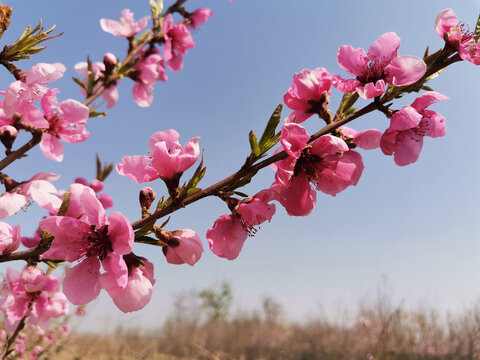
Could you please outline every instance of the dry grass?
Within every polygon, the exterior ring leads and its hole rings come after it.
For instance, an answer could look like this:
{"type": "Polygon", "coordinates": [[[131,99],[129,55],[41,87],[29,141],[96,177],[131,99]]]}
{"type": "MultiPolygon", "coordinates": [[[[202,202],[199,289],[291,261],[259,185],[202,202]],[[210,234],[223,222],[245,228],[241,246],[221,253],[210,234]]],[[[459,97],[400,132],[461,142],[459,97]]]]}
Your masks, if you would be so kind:
{"type": "Polygon", "coordinates": [[[305,323],[287,323],[281,320],[281,309],[273,300],[267,299],[260,311],[231,316],[227,308],[231,299],[214,292],[218,296],[212,304],[210,297],[199,294],[180,297],[187,302],[177,301],[177,310],[161,328],[153,332],[155,336],[140,336],[139,332],[118,330],[113,336],[81,335],[73,336],[69,345],[54,359],[162,359],[181,360],[185,359],[216,360],[272,360],[276,359],[317,360],[353,360],[357,359],[374,360],[464,360],[480,359],[480,306],[475,306],[457,316],[441,316],[433,311],[408,311],[400,306],[392,306],[387,297],[379,297],[378,301],[368,306],[360,306],[358,313],[347,321],[333,321],[319,315],[305,323]],[[220,312],[216,311],[215,306],[222,308],[220,312]]]}

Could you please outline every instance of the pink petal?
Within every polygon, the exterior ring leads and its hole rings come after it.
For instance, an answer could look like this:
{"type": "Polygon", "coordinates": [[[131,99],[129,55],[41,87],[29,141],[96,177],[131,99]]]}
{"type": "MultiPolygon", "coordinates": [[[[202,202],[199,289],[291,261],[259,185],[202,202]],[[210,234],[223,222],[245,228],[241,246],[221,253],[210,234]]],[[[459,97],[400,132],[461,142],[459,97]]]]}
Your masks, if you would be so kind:
{"type": "Polygon", "coordinates": [[[116,86],[110,86],[109,88],[104,91],[102,95],[104,100],[107,104],[107,108],[109,109],[114,107],[119,98],[119,94],[118,90],[116,86]]]}
{"type": "Polygon", "coordinates": [[[281,130],[281,143],[286,152],[291,156],[297,159],[300,157],[302,150],[306,147],[310,137],[307,132],[302,126],[295,123],[288,123],[283,126],[281,130]]]}
{"type": "Polygon", "coordinates": [[[435,22],[435,30],[438,35],[443,39],[444,39],[444,34],[449,32],[452,27],[456,27],[458,24],[458,19],[453,10],[449,9],[443,9],[438,15],[435,22]]]}
{"type": "Polygon", "coordinates": [[[444,101],[450,99],[448,97],[440,93],[434,91],[430,91],[423,94],[416,98],[414,102],[410,105],[419,112],[420,112],[429,106],[439,101],[444,101]]]}
{"type": "Polygon", "coordinates": [[[374,42],[369,49],[368,54],[368,59],[384,66],[388,64],[397,56],[397,52],[400,45],[401,41],[397,34],[394,32],[389,32],[381,35],[379,39],[374,42]]]}
{"type": "Polygon", "coordinates": [[[107,194],[101,194],[97,196],[98,199],[104,208],[105,209],[107,209],[113,207],[113,200],[111,196],[107,194]]]}
{"type": "Polygon", "coordinates": [[[64,159],[64,147],[56,137],[54,137],[47,133],[43,133],[40,145],[42,152],[45,156],[55,161],[60,162],[64,159]]]}
{"type": "Polygon", "coordinates": [[[144,275],[140,269],[135,267],[132,271],[128,279],[128,283],[125,289],[120,294],[113,298],[113,301],[118,308],[125,313],[139,310],[145,307],[149,302],[151,298],[153,290],[153,283],[146,277],[144,275]]]}
{"type": "Polygon", "coordinates": [[[126,176],[135,182],[140,183],[152,181],[158,179],[158,174],[156,170],[149,165],[149,158],[146,156],[126,156],[122,158],[122,163],[116,165],[117,172],[121,175],[126,176]]]}
{"type": "Polygon", "coordinates": [[[287,117],[284,121],[286,123],[295,123],[299,124],[302,123],[313,115],[314,114],[310,114],[303,112],[299,112],[295,111],[290,114],[287,117]]]}
{"type": "Polygon", "coordinates": [[[248,235],[238,218],[234,216],[225,214],[219,217],[215,222],[212,228],[208,230],[206,235],[210,248],[215,255],[230,260],[237,258],[248,235]]]}
{"type": "Polygon", "coordinates": [[[5,192],[0,198],[0,219],[8,217],[14,214],[18,211],[27,203],[28,199],[27,197],[21,194],[17,193],[13,193],[5,192]]]}
{"type": "Polygon", "coordinates": [[[122,257],[114,253],[109,252],[106,257],[102,262],[105,273],[100,275],[100,281],[102,288],[106,290],[112,298],[117,296],[124,290],[127,285],[128,281],[128,269],[126,264],[122,257]]]}
{"type": "Polygon", "coordinates": [[[418,158],[422,148],[423,144],[423,136],[417,136],[411,131],[400,132],[397,137],[397,141],[399,145],[398,149],[394,152],[394,160],[397,165],[404,166],[416,162],[418,158]]]}
{"type": "Polygon", "coordinates": [[[94,225],[98,228],[104,228],[106,217],[105,210],[97,198],[94,191],[89,187],[77,183],[70,185],[69,189],[70,191],[70,200],[68,210],[66,216],[80,219],[86,223],[92,225],[94,225]]]}
{"type": "Polygon", "coordinates": [[[300,174],[299,176],[293,177],[291,180],[283,190],[285,201],[283,204],[289,216],[306,216],[310,214],[315,207],[316,201],[316,191],[311,188],[309,180],[305,174],[300,174]]]}
{"type": "Polygon", "coordinates": [[[85,123],[89,117],[89,108],[76,100],[68,99],[59,104],[59,108],[63,113],[64,117],[64,121],[73,124],[81,123],[85,123]]]}
{"type": "Polygon", "coordinates": [[[108,235],[112,244],[113,249],[116,254],[122,255],[130,253],[132,249],[134,241],[134,234],[133,229],[130,223],[126,217],[118,211],[114,211],[109,215],[108,220],[108,235]]]}
{"type": "Polygon", "coordinates": [[[387,82],[396,86],[404,86],[412,84],[419,80],[425,74],[426,70],[426,65],[423,60],[417,57],[413,56],[402,56],[394,59],[385,69],[386,78],[387,82]]]}
{"type": "Polygon", "coordinates": [[[422,115],[417,112],[412,106],[407,106],[394,113],[391,118],[390,129],[393,130],[402,131],[417,127],[422,119],[422,115]]]}
{"type": "Polygon", "coordinates": [[[68,300],[75,305],[83,305],[91,301],[97,297],[101,291],[100,274],[100,261],[95,257],[89,257],[74,267],[67,269],[64,281],[63,282],[63,291],[68,300]]]}
{"type": "Polygon", "coordinates": [[[380,146],[380,139],[382,135],[382,132],[376,129],[371,129],[363,131],[357,132],[353,138],[356,145],[361,148],[366,150],[375,149],[380,146]]]}
{"type": "Polygon", "coordinates": [[[84,256],[84,239],[91,230],[88,224],[78,219],[66,216],[53,216],[41,220],[38,227],[43,231],[55,237],[51,247],[45,252],[41,256],[42,259],[55,259],[64,260],[72,262],[77,260],[84,256]]]}
{"type": "Polygon", "coordinates": [[[26,76],[26,84],[44,84],[52,82],[62,77],[67,68],[61,63],[50,63],[52,64],[44,63],[38,63],[31,67],[26,76]]]}
{"type": "Polygon", "coordinates": [[[133,97],[136,103],[141,107],[150,107],[153,101],[153,86],[139,82],[136,82],[133,88],[133,97]]]}
{"type": "Polygon", "coordinates": [[[355,50],[352,46],[349,45],[345,46],[341,46],[338,51],[337,56],[337,61],[340,67],[344,69],[351,75],[356,77],[357,76],[362,75],[366,68],[368,61],[367,55],[364,49],[359,48],[355,50]]]}
{"type": "Polygon", "coordinates": [[[356,91],[359,86],[361,86],[361,82],[356,79],[343,79],[341,76],[337,75],[332,75],[332,85],[338,90],[345,93],[348,93],[356,91]]]}
{"type": "Polygon", "coordinates": [[[368,100],[369,99],[374,98],[378,96],[380,96],[385,92],[386,88],[384,80],[378,80],[374,85],[373,81],[368,83],[363,86],[357,86],[356,90],[360,97],[361,97],[368,100]]]}
{"type": "Polygon", "coordinates": [[[435,138],[445,136],[446,134],[445,122],[445,118],[441,115],[433,111],[428,110],[424,110],[424,118],[421,120],[424,121],[428,124],[427,129],[425,135],[435,138]]]}

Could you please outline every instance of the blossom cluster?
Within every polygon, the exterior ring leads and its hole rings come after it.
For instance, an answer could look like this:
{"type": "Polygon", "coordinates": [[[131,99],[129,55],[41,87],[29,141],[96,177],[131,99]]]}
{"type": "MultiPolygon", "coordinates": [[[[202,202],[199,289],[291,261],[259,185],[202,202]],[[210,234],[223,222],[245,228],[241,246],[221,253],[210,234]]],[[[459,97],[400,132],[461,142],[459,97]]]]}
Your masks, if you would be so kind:
{"type": "MultiPolygon", "coordinates": [[[[211,252],[230,261],[239,256],[247,238],[255,235],[261,225],[272,220],[279,204],[290,216],[307,216],[316,207],[317,191],[334,196],[359,183],[364,169],[361,151],[379,149],[399,166],[415,163],[419,158],[425,136],[436,138],[446,135],[445,117],[428,107],[448,97],[429,89],[418,96],[410,104],[395,110],[391,101],[401,94],[424,90],[424,84],[432,74],[428,57],[399,56],[400,37],[391,31],[382,35],[366,50],[341,45],[337,54],[338,65],[354,78],[345,79],[323,68],[305,69],[294,75],[290,87],[283,96],[284,103],[291,111],[286,117],[278,133],[268,130],[259,142],[251,136],[252,154],[230,183],[219,182],[218,188],[206,191],[197,186],[204,174],[203,159],[189,180],[182,185],[180,179],[198,162],[200,155],[199,137],[193,137],[182,146],[179,133],[173,129],[154,132],[145,148],[148,154],[124,156],[116,166],[117,173],[139,184],[161,180],[169,197],[160,199],[152,215],[150,209],[156,196],[154,189],[147,186],[140,191],[141,220],[132,224],[121,212],[113,210],[113,200],[104,190],[103,175],[89,182],[83,177],[76,178],[67,190],[58,190],[51,182],[58,179],[58,175],[47,172],[37,173],[28,180],[19,182],[0,172],[5,191],[0,197],[0,219],[7,218],[34,202],[47,212],[32,237],[21,236],[21,226],[0,222],[0,256],[8,257],[22,245],[31,250],[28,265],[20,272],[9,268],[0,289],[0,306],[6,330],[13,333],[22,320],[46,330],[51,319],[68,314],[68,302],[81,306],[90,303],[104,289],[122,312],[139,311],[150,302],[155,281],[154,264],[132,252],[135,241],[161,247],[166,263],[196,265],[204,251],[201,237],[191,228],[167,230],[168,219],[160,226],[155,224],[163,211],[168,214],[190,204],[186,200],[215,195],[225,202],[228,212],[218,217],[205,235],[211,252]],[[271,185],[250,197],[234,190],[249,182],[258,169],[253,170],[253,164],[279,143],[269,164],[275,172],[271,185]],[[372,100],[364,109],[380,111],[386,115],[388,124],[382,129],[355,130],[345,125],[359,112],[353,107],[355,101],[372,100]],[[41,261],[50,264],[69,262],[61,287],[59,278],[45,273],[38,265],[41,261]],[[334,89],[344,96],[338,112],[334,115],[328,106],[334,89]],[[306,128],[318,120],[326,122],[325,130],[311,135],[306,128]]],[[[179,72],[183,66],[183,56],[195,46],[190,32],[210,19],[211,10],[202,8],[191,13],[181,10],[182,20],[175,22],[170,12],[154,23],[154,39],[130,53],[137,43],[135,37],[148,26],[149,16],[136,21],[132,12],[125,8],[120,22],[101,18],[100,25],[105,32],[128,39],[130,60],[122,64],[112,52],[105,54],[103,62],[77,64],[74,69],[84,76],[81,89],[87,98],[102,95],[108,108],[113,107],[119,98],[117,83],[125,76],[134,80],[133,97],[139,106],[150,106],[153,100],[153,86],[159,81],[167,81],[166,69],[179,72]]],[[[83,103],[70,99],[59,102],[56,97],[60,90],[46,86],[64,75],[66,67],[59,63],[38,63],[26,72],[16,72],[17,80],[8,86],[0,103],[0,139],[9,155],[19,131],[26,131],[37,137],[43,154],[58,162],[64,158],[64,149],[61,142],[78,143],[88,139],[87,121],[94,111],[83,103]]],[[[438,15],[434,28],[446,45],[441,55],[451,60],[457,52],[461,59],[480,65],[480,49],[476,37],[464,29],[451,9],[446,9],[438,15]]]]}

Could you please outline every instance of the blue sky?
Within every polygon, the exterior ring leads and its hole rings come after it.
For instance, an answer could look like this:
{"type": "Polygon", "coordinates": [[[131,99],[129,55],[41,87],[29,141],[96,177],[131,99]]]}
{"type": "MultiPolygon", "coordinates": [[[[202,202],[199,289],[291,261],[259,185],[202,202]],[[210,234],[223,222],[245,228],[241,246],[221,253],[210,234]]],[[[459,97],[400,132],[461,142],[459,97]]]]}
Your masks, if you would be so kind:
{"type": "MultiPolygon", "coordinates": [[[[128,315],[121,314],[105,293],[91,308],[91,313],[82,326],[86,328],[98,328],[98,321],[109,325],[128,321],[131,326],[160,324],[171,309],[172,294],[184,290],[205,288],[226,280],[232,284],[239,308],[255,307],[263,295],[271,295],[281,303],[290,318],[302,319],[321,308],[334,309],[339,303],[348,306],[360,299],[373,297],[382,274],[387,275],[396,302],[403,300],[412,307],[421,303],[443,310],[455,311],[477,299],[480,293],[479,190],[480,165],[477,157],[476,136],[480,129],[478,105],[480,69],[469,63],[455,65],[429,85],[448,96],[451,100],[431,106],[447,118],[447,137],[426,140],[419,161],[406,167],[399,167],[379,150],[363,152],[365,170],[359,183],[335,197],[319,194],[315,211],[306,218],[291,218],[279,207],[271,223],[264,224],[255,237],[248,239],[238,259],[233,261],[217,258],[209,250],[204,236],[217,217],[229,211],[222,202],[213,198],[194,204],[172,216],[168,229],[192,228],[201,235],[205,249],[202,259],[194,268],[166,264],[160,249],[141,245],[135,251],[155,263],[157,283],[151,303],[142,311],[128,315]]],[[[54,185],[65,189],[78,175],[93,179],[95,152],[105,161],[120,162],[123,155],[145,155],[152,132],[174,128],[179,131],[182,144],[195,135],[201,137],[200,144],[205,150],[207,173],[200,186],[207,186],[231,174],[241,166],[249,151],[248,132],[253,129],[259,135],[272,110],[281,102],[294,74],[305,68],[325,67],[332,73],[347,75],[336,63],[337,47],[346,44],[366,48],[384,32],[395,31],[403,40],[398,54],[423,56],[427,44],[433,52],[444,44],[434,31],[435,17],[441,9],[452,7],[461,20],[473,27],[480,9],[478,1],[451,2],[442,0],[389,2],[387,8],[385,1],[235,0],[190,1],[186,8],[210,7],[215,15],[193,35],[197,46],[184,57],[184,69],[178,73],[168,72],[169,80],[156,86],[154,106],[146,109],[137,107],[131,96],[132,81],[126,79],[120,86],[120,101],[107,117],[89,120],[90,139],[82,144],[66,144],[65,161],[58,164],[44,157],[37,148],[5,171],[15,179],[24,180],[41,171],[50,171],[63,175],[54,185]]],[[[130,8],[138,19],[148,13],[148,1],[60,1],[3,1],[14,10],[11,27],[2,39],[3,45],[11,43],[28,24],[36,24],[41,16],[46,27],[56,24],[63,36],[47,43],[48,49],[20,67],[25,69],[37,62],[63,62],[67,68],[65,77],[53,84],[61,90],[59,99],[82,99],[72,79],[74,64],[89,57],[98,62],[108,50],[123,58],[127,42],[103,32],[99,26],[99,18],[119,19],[122,8],[130,8]]],[[[106,182],[106,191],[114,197],[115,207],[133,221],[139,218],[138,193],[142,186],[114,173],[106,182]]],[[[31,234],[42,213],[32,205],[28,210],[9,219],[10,224],[22,224],[22,233],[31,234]]],[[[378,128],[384,131],[389,121],[381,114],[371,114],[351,124],[355,129],[378,128]]],[[[265,168],[245,191],[251,194],[271,185],[274,172],[265,168]]],[[[4,70],[0,74],[1,88],[6,88],[13,78],[4,70]]],[[[331,109],[335,111],[342,94],[332,89],[331,109]]],[[[160,196],[165,189],[159,181],[150,184],[160,196]]],[[[407,95],[395,108],[411,103],[415,97],[407,95]]],[[[323,124],[311,119],[308,128],[314,130],[323,124]]]]}

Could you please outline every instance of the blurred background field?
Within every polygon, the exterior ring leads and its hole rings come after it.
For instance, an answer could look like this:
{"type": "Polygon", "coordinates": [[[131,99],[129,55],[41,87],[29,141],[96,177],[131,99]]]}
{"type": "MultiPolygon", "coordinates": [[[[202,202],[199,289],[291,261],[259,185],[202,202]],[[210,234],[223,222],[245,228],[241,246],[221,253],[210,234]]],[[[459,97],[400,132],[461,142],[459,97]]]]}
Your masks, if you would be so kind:
{"type": "Polygon", "coordinates": [[[417,359],[433,360],[448,359],[478,359],[480,355],[480,303],[473,304],[457,314],[441,314],[428,308],[408,309],[401,303],[394,303],[385,284],[379,286],[377,294],[359,304],[356,310],[345,310],[333,315],[319,311],[302,322],[285,321],[287,309],[283,308],[272,298],[266,296],[255,311],[232,310],[232,292],[230,286],[225,283],[220,286],[202,291],[192,291],[177,294],[174,299],[175,311],[160,327],[151,330],[131,329],[128,324],[111,329],[110,333],[71,333],[61,351],[52,353],[51,358],[64,360],[85,359],[150,359],[157,360],[212,359],[221,360],[234,359],[253,360],[296,359],[300,360],[321,359],[346,359],[386,360],[417,359]]]}

